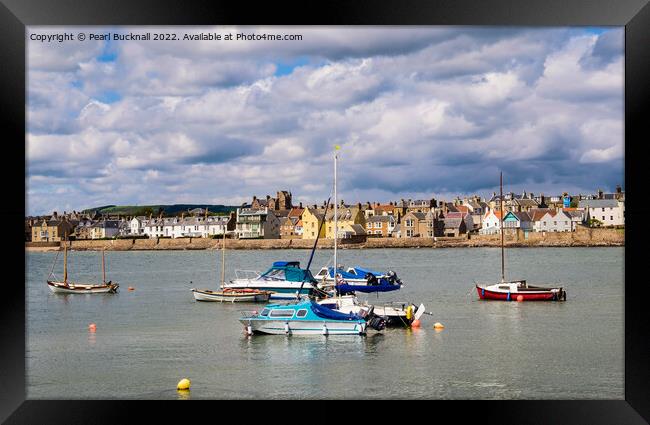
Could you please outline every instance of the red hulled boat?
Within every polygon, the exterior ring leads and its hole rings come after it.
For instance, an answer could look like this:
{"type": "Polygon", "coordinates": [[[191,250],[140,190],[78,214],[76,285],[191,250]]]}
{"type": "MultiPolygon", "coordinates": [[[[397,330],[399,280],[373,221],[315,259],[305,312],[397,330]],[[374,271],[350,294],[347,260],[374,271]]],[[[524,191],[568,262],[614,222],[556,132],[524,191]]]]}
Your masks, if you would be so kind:
{"type": "Polygon", "coordinates": [[[528,285],[524,279],[523,281],[503,282],[498,284],[486,285],[476,284],[477,293],[480,299],[484,299],[508,301],[555,301],[566,300],[566,292],[562,287],[556,288],[548,288],[528,285]]]}
{"type": "Polygon", "coordinates": [[[500,181],[500,211],[501,255],[501,264],[502,278],[500,283],[492,284],[475,284],[479,298],[483,300],[522,301],[566,301],[566,291],[561,287],[546,287],[532,286],[527,284],[526,280],[510,281],[505,281],[504,244],[503,221],[504,217],[503,206],[503,178],[501,172],[500,181]]]}

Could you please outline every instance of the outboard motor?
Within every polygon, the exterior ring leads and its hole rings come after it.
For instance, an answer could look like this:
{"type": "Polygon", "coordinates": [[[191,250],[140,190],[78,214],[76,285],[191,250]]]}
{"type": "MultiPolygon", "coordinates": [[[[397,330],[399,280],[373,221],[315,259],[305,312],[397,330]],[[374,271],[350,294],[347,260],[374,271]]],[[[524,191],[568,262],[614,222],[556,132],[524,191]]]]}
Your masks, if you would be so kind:
{"type": "Polygon", "coordinates": [[[387,274],[387,279],[390,284],[393,285],[398,284],[396,285],[401,285],[402,283],[400,279],[399,279],[394,271],[390,270],[389,270],[387,274]]]}
{"type": "Polygon", "coordinates": [[[366,281],[367,279],[367,284],[372,286],[376,285],[380,284],[379,283],[375,275],[371,273],[367,273],[365,276],[366,281]]]}
{"type": "Polygon", "coordinates": [[[377,331],[380,331],[386,328],[386,323],[385,319],[379,316],[375,315],[373,315],[371,319],[367,322],[368,326],[377,331]]]}

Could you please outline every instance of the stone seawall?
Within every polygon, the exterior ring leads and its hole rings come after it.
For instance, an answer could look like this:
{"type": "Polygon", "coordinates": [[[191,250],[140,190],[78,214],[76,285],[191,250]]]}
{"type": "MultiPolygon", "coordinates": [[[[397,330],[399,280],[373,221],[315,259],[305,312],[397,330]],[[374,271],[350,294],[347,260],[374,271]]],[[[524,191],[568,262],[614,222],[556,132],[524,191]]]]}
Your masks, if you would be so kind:
{"type": "MultiPolygon", "coordinates": [[[[527,235],[520,231],[514,234],[506,234],[503,239],[507,247],[555,247],[624,246],[624,231],[616,229],[587,228],[580,226],[575,232],[555,233],[529,232],[527,235]]],[[[100,250],[105,249],[110,251],[145,250],[210,250],[221,249],[222,239],[192,238],[166,239],[157,239],[80,240],[69,242],[69,248],[76,250],[100,250]]],[[[370,238],[361,242],[357,241],[341,240],[338,245],[342,249],[382,248],[439,248],[462,247],[500,247],[500,235],[473,235],[455,238],[374,238],[370,238]]],[[[225,241],[227,249],[312,249],[314,240],[293,239],[230,240],[225,241]]],[[[56,250],[58,245],[50,242],[44,244],[30,242],[26,244],[26,251],[56,250]]],[[[318,248],[333,248],[333,240],[319,240],[318,248]]]]}

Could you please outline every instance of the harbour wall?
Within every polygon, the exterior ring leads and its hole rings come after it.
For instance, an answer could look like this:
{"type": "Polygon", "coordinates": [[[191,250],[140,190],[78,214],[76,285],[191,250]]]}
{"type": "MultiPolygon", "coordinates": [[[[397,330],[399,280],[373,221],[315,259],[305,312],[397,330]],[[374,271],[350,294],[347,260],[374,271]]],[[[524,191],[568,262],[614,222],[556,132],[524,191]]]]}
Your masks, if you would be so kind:
{"type": "MultiPolygon", "coordinates": [[[[519,231],[504,235],[504,245],[510,247],[578,247],[607,246],[624,246],[624,231],[620,229],[588,228],[579,225],[575,232],[552,233],[546,232],[525,232],[519,231]]],[[[387,248],[440,248],[463,247],[499,247],[501,239],[500,235],[464,235],[460,237],[417,238],[362,238],[354,240],[340,240],[338,245],[340,249],[387,248]]],[[[67,242],[72,250],[100,250],[105,249],[109,251],[170,250],[212,250],[221,249],[222,239],[197,238],[155,239],[80,240],[67,242]]],[[[277,239],[233,240],[227,239],[226,244],[227,249],[251,250],[256,249],[312,249],[314,240],[294,239],[277,239]]],[[[62,249],[62,243],[54,242],[39,243],[35,242],[26,242],[26,251],[46,251],[62,249]]],[[[333,248],[333,240],[318,240],[318,248],[333,248]]]]}

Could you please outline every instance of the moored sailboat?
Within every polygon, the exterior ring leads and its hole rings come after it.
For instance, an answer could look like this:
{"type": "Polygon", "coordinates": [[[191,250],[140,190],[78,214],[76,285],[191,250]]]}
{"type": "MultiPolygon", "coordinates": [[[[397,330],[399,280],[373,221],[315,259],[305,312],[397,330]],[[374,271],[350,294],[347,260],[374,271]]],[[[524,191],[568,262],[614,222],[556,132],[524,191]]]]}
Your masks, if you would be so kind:
{"type": "Polygon", "coordinates": [[[273,292],[252,288],[225,288],[225,255],[226,233],[224,229],[222,244],[221,284],[220,286],[221,290],[217,291],[213,291],[208,289],[200,289],[192,288],[191,290],[196,301],[231,302],[267,302],[273,292]]]}
{"type": "Polygon", "coordinates": [[[476,283],[475,286],[480,299],[508,301],[566,301],[566,291],[561,287],[549,287],[531,286],[524,280],[505,281],[504,243],[503,220],[504,219],[503,206],[503,177],[501,172],[500,179],[500,218],[499,216],[501,239],[501,282],[494,284],[482,284],[476,283]]]}
{"type": "Polygon", "coordinates": [[[56,258],[47,281],[48,288],[54,293],[67,294],[85,294],[108,293],[116,293],[120,285],[111,281],[106,282],[105,263],[105,257],[104,250],[102,250],[102,268],[103,280],[102,284],[88,284],[68,282],[67,239],[64,235],[64,273],[62,282],[49,278],[54,276],[53,270],[56,263],[56,258]]]}

